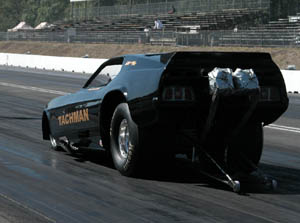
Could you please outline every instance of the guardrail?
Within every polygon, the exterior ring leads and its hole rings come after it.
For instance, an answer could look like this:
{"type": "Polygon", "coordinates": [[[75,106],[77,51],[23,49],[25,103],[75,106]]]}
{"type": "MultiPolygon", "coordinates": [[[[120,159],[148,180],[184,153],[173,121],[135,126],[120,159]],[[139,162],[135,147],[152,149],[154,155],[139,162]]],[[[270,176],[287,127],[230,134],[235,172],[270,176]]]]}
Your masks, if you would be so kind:
{"type": "MultiPolygon", "coordinates": [[[[32,68],[49,70],[74,72],[91,74],[96,71],[101,64],[108,59],[81,58],[69,57],[56,57],[50,56],[32,55],[16,54],[0,53],[0,65],[5,66],[12,66],[28,68],[32,68]]],[[[300,92],[300,71],[294,70],[281,70],[285,81],[288,92],[300,92]]]]}

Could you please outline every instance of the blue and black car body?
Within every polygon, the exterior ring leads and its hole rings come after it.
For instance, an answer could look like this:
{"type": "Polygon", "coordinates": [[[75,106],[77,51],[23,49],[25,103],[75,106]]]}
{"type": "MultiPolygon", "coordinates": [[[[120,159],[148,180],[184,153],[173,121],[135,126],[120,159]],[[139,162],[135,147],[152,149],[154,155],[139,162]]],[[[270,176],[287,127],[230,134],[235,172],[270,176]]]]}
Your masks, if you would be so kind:
{"type": "Polygon", "coordinates": [[[124,175],[133,176],[141,171],[147,160],[164,157],[180,153],[190,157],[195,155],[195,147],[201,147],[217,160],[232,169],[238,163],[234,159],[240,159],[240,154],[256,165],[259,163],[263,146],[263,126],[272,123],[284,113],[288,106],[288,99],[285,85],[281,72],[268,53],[216,52],[174,52],[169,53],[138,55],[127,55],[110,59],[103,63],[82,88],[77,92],[56,98],[49,102],[43,113],[43,139],[51,141],[51,146],[54,150],[61,146],[67,146],[73,151],[87,148],[105,150],[110,151],[116,168],[124,175]],[[252,69],[255,73],[259,82],[259,94],[258,101],[253,105],[253,94],[233,94],[218,97],[218,106],[213,106],[216,95],[212,94],[210,88],[208,75],[215,67],[235,69],[252,69]]]}

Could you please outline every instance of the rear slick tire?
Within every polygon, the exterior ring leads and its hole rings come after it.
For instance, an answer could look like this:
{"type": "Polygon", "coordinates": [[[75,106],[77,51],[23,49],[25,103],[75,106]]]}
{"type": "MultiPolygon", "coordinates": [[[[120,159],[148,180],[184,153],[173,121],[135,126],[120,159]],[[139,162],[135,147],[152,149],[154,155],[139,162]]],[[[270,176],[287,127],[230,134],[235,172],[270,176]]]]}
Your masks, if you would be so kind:
{"type": "Polygon", "coordinates": [[[255,170],[261,158],[263,147],[263,128],[261,123],[249,123],[237,136],[235,140],[229,145],[227,152],[227,160],[226,158],[228,168],[233,172],[239,172],[250,173],[255,170]]]}
{"type": "Polygon", "coordinates": [[[137,176],[140,165],[140,156],[139,131],[138,127],[134,122],[131,117],[128,105],[127,103],[120,103],[116,108],[113,114],[111,122],[110,131],[110,147],[111,153],[115,168],[123,175],[126,176],[132,177],[137,176]]]}

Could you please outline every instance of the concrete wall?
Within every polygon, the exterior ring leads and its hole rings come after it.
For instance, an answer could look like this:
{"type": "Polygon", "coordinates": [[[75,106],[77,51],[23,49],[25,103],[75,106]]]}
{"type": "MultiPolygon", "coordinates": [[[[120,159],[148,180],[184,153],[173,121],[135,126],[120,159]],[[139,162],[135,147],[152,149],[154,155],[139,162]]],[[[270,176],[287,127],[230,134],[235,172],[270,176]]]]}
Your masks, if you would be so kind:
{"type": "Polygon", "coordinates": [[[295,93],[299,93],[300,91],[300,71],[296,70],[281,70],[282,73],[284,78],[287,89],[288,92],[295,93]]]}
{"type": "MultiPolygon", "coordinates": [[[[61,71],[77,72],[82,73],[86,73],[90,74],[94,72],[102,63],[106,61],[106,59],[79,58],[71,57],[64,57],[42,56],[38,55],[16,54],[0,53],[0,65],[14,66],[34,68],[41,69],[61,71]]],[[[300,92],[300,71],[294,70],[281,70],[284,77],[288,92],[300,92]]]]}
{"type": "Polygon", "coordinates": [[[75,72],[84,73],[93,73],[102,63],[106,61],[106,59],[79,58],[71,57],[64,57],[42,56],[38,55],[16,54],[0,53],[0,65],[15,66],[33,68],[50,70],[63,71],[75,72]]]}

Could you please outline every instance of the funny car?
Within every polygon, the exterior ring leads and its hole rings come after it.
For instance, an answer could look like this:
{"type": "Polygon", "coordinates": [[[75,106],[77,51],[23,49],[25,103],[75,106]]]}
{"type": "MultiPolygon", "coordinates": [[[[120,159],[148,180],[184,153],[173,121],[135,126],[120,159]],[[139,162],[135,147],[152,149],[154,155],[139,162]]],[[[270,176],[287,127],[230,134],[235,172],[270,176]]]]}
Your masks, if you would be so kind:
{"type": "MultiPolygon", "coordinates": [[[[103,63],[77,92],[55,98],[46,105],[42,115],[42,123],[43,139],[50,140],[51,148],[55,150],[61,147],[65,147],[74,152],[86,149],[104,150],[110,152],[116,169],[125,176],[134,176],[143,169],[143,165],[153,165],[152,160],[176,154],[185,154],[187,158],[195,159],[198,147],[205,151],[218,162],[222,163],[230,169],[234,169],[236,165],[243,166],[239,161],[244,157],[256,166],[259,162],[263,147],[263,127],[277,120],[288,107],[288,99],[282,74],[268,53],[228,52],[172,52],[170,53],[126,55],[110,59],[103,63]],[[241,72],[240,84],[246,76],[250,82],[255,80],[253,89],[248,87],[239,87],[238,82],[234,81],[226,87],[230,80],[240,80],[237,73],[234,77],[233,70],[241,72]]],[[[251,171],[251,167],[247,166],[244,171],[251,171]]]]}

